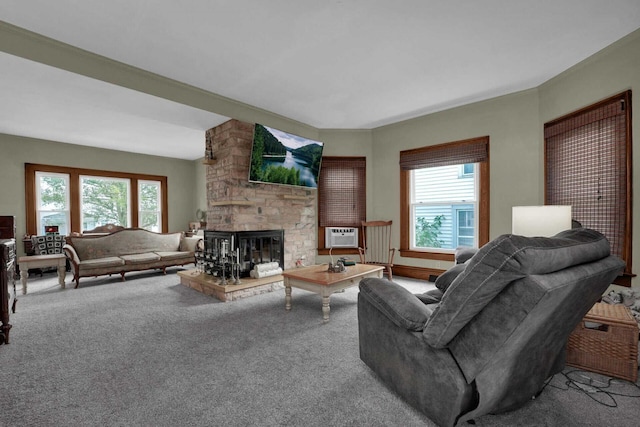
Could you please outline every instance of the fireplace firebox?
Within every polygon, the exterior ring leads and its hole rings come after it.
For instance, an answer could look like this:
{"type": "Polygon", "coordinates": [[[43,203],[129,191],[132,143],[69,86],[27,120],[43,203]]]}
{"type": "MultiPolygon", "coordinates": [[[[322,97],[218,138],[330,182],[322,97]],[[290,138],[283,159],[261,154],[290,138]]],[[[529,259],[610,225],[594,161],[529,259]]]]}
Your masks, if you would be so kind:
{"type": "Polygon", "coordinates": [[[241,277],[248,277],[255,265],[267,263],[277,262],[280,267],[284,269],[284,230],[241,231],[236,232],[204,230],[204,250],[196,254],[197,265],[204,273],[214,276],[219,277],[222,282],[232,284],[234,279],[237,282],[241,277]]]}

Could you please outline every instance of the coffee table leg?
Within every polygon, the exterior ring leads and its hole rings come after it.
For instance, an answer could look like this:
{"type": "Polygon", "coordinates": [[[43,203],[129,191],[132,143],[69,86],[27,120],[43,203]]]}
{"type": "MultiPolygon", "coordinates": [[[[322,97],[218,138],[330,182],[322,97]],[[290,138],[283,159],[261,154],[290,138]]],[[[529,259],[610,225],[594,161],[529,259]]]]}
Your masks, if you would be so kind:
{"type": "Polygon", "coordinates": [[[66,268],[64,265],[59,265],[58,268],[58,282],[61,288],[63,289],[65,288],[65,284],[66,268]]]}
{"type": "Polygon", "coordinates": [[[288,311],[292,310],[291,309],[291,294],[292,288],[286,284],[285,285],[285,309],[288,311]]]}
{"type": "Polygon", "coordinates": [[[330,305],[330,296],[322,296],[322,303],[323,321],[325,322],[329,321],[330,305]]]}
{"type": "Polygon", "coordinates": [[[28,273],[28,269],[25,265],[25,268],[21,268],[20,271],[20,276],[22,287],[22,291],[23,295],[28,293],[27,292],[27,279],[29,274],[28,273]]]}

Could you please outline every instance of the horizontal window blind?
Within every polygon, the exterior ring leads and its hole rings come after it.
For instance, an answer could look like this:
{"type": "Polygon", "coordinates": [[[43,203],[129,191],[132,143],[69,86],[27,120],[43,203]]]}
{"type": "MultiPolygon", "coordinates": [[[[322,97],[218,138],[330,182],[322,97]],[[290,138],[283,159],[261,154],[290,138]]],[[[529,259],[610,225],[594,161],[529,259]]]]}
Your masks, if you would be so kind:
{"type": "Polygon", "coordinates": [[[319,223],[320,227],[338,226],[343,227],[360,227],[361,221],[366,220],[366,157],[323,157],[318,185],[319,223]]]}
{"type": "Polygon", "coordinates": [[[410,170],[441,166],[472,163],[479,163],[488,160],[489,154],[488,150],[489,136],[476,138],[452,143],[443,144],[402,151],[400,153],[400,166],[402,170],[410,170]]]}

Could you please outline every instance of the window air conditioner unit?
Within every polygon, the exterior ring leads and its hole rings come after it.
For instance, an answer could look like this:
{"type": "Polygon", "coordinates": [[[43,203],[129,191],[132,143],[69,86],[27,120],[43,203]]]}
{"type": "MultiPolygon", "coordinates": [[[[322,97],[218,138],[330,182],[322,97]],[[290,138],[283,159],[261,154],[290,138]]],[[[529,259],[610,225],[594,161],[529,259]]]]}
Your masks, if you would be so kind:
{"type": "Polygon", "coordinates": [[[325,246],[328,248],[358,248],[358,228],[332,227],[325,227],[325,246]]]}

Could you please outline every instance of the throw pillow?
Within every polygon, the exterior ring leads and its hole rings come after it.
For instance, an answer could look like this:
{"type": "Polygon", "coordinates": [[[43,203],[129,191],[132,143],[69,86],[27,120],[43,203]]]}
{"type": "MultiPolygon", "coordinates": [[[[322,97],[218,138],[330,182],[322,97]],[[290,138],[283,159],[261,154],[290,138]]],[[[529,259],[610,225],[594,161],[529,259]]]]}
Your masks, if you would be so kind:
{"type": "Polygon", "coordinates": [[[58,254],[63,253],[62,248],[64,244],[64,236],[58,235],[45,235],[43,236],[32,236],[32,245],[35,255],[39,255],[58,254]]]}

